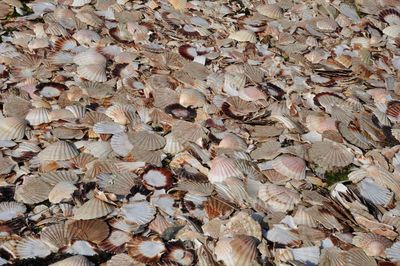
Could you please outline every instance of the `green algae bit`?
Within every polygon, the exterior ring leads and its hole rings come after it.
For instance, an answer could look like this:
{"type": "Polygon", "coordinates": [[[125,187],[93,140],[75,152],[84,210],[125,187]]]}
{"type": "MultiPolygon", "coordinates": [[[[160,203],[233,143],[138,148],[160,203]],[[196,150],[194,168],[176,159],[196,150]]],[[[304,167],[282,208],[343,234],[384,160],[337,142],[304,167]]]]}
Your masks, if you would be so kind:
{"type": "Polygon", "coordinates": [[[325,178],[328,185],[329,186],[331,186],[339,182],[342,182],[348,180],[348,175],[350,172],[350,170],[348,169],[340,169],[342,170],[328,172],[325,174],[325,178]]]}

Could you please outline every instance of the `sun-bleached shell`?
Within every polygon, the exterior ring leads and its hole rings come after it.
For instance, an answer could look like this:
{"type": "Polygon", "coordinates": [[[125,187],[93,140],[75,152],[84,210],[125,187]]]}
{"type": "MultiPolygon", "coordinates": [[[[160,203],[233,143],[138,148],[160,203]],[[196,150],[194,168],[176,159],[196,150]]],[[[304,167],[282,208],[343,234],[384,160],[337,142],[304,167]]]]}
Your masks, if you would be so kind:
{"type": "Polygon", "coordinates": [[[98,186],[104,191],[114,193],[120,195],[125,195],[129,194],[131,189],[137,184],[137,176],[133,173],[127,173],[129,172],[123,173],[102,173],[96,177],[98,186]]]}
{"type": "Polygon", "coordinates": [[[384,253],[385,249],[389,247],[391,245],[391,241],[386,238],[385,237],[373,234],[366,234],[360,233],[353,237],[352,243],[356,246],[362,248],[367,255],[370,256],[380,256],[384,255],[384,253]]]}
{"type": "Polygon", "coordinates": [[[5,118],[1,118],[0,121],[0,139],[3,140],[7,140],[22,139],[24,136],[27,123],[24,119],[21,119],[12,117],[9,117],[5,118]]]}
{"type": "Polygon", "coordinates": [[[257,248],[258,242],[254,237],[242,235],[241,236],[237,236],[233,238],[223,238],[219,240],[216,246],[215,251],[217,259],[223,261],[227,266],[242,265],[251,265],[256,256],[257,252],[257,248]]]}
{"type": "Polygon", "coordinates": [[[285,212],[292,209],[299,203],[300,199],[300,195],[295,191],[291,189],[286,188],[282,186],[278,186],[273,184],[264,184],[260,189],[258,193],[258,197],[265,203],[267,207],[274,211],[280,211],[285,212]]]}
{"type": "Polygon", "coordinates": [[[265,5],[261,5],[256,8],[257,10],[260,14],[272,19],[278,19],[282,17],[283,16],[283,12],[280,6],[276,4],[267,4],[265,5]]]}
{"type": "Polygon", "coordinates": [[[128,254],[132,257],[140,262],[145,263],[150,263],[158,260],[161,256],[166,250],[165,246],[161,239],[157,237],[143,237],[139,236],[134,238],[127,244],[128,250],[128,254]]]}
{"type": "Polygon", "coordinates": [[[16,253],[17,258],[23,259],[34,258],[39,257],[39,258],[43,257],[47,257],[51,252],[48,246],[43,242],[41,240],[30,237],[17,241],[15,255],[16,253]]]}
{"type": "Polygon", "coordinates": [[[339,168],[344,167],[352,163],[355,156],[350,152],[341,144],[333,142],[314,142],[308,152],[309,156],[312,161],[317,163],[326,169],[331,169],[337,167],[339,168]]]}
{"type": "Polygon", "coordinates": [[[48,196],[50,202],[53,203],[59,203],[63,201],[67,201],[71,199],[74,192],[77,188],[75,185],[67,181],[61,181],[54,186],[50,192],[48,196]]]}
{"type": "Polygon", "coordinates": [[[70,245],[74,236],[74,232],[63,223],[59,223],[61,224],[56,224],[49,226],[42,232],[41,236],[41,240],[49,246],[53,252],[57,252],[59,249],[64,247],[70,245]]]}
{"type": "Polygon", "coordinates": [[[133,223],[137,224],[142,225],[149,223],[155,217],[156,211],[154,207],[150,205],[147,201],[142,201],[138,202],[133,202],[126,204],[121,207],[121,212],[123,216],[128,223],[133,223]]]}
{"type": "Polygon", "coordinates": [[[210,166],[210,172],[208,177],[210,182],[212,183],[223,182],[226,178],[230,177],[234,177],[241,176],[242,174],[238,167],[233,159],[228,158],[224,157],[216,157],[211,161],[210,166]]]}
{"type": "Polygon", "coordinates": [[[42,160],[51,160],[49,161],[58,160],[67,160],[75,157],[80,153],[77,149],[74,144],[64,141],[59,141],[54,143],[53,143],[48,146],[38,154],[38,157],[42,160]]]}
{"type": "Polygon", "coordinates": [[[246,30],[240,30],[236,32],[230,34],[228,38],[241,42],[247,42],[254,43],[257,41],[257,37],[256,36],[253,32],[246,30]]]}
{"type": "MultiPolygon", "coordinates": [[[[85,256],[79,255],[75,255],[59,261],[55,263],[50,264],[50,266],[93,266],[94,264],[88,260],[85,256]]],[[[76,2],[76,0],[73,1],[76,2]]]]}
{"type": "Polygon", "coordinates": [[[77,182],[79,178],[77,174],[75,172],[71,171],[63,170],[59,170],[61,171],[55,171],[44,173],[41,176],[40,174],[40,179],[49,184],[53,186],[62,181],[66,181],[71,183],[75,183],[77,182]]]}
{"type": "Polygon", "coordinates": [[[26,212],[26,209],[25,205],[22,204],[17,202],[11,201],[5,201],[0,203],[0,221],[7,221],[15,218],[22,215],[26,212]]]}
{"type": "Polygon", "coordinates": [[[18,185],[16,188],[15,195],[14,197],[16,201],[21,201],[25,203],[30,204],[38,203],[44,201],[48,199],[48,196],[51,190],[51,186],[40,179],[35,177],[27,177],[24,181],[22,185],[18,185]]]}
{"type": "Polygon", "coordinates": [[[129,139],[135,149],[146,150],[158,150],[164,147],[166,142],[165,143],[165,138],[161,136],[154,132],[143,131],[139,131],[131,134],[128,134],[129,139]]]}
{"type": "Polygon", "coordinates": [[[75,209],[74,212],[74,219],[79,220],[88,220],[97,218],[105,216],[112,212],[114,208],[113,206],[99,199],[95,198],[93,198],[86,202],[81,206],[80,207],[75,209]]]}
{"type": "Polygon", "coordinates": [[[48,109],[42,107],[40,108],[31,109],[28,113],[25,118],[29,123],[31,125],[35,126],[50,122],[50,118],[49,115],[50,113],[48,109]]]}

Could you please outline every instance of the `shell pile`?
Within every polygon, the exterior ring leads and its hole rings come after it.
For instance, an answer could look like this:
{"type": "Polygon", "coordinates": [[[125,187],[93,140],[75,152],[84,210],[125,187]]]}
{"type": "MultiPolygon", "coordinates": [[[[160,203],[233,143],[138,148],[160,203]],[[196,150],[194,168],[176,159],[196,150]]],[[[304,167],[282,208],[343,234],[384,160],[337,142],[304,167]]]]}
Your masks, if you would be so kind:
{"type": "Polygon", "coordinates": [[[229,266],[264,265],[400,265],[400,0],[291,0],[239,1],[133,0],[2,0],[0,7],[0,265],[225,265],[229,266]]]}

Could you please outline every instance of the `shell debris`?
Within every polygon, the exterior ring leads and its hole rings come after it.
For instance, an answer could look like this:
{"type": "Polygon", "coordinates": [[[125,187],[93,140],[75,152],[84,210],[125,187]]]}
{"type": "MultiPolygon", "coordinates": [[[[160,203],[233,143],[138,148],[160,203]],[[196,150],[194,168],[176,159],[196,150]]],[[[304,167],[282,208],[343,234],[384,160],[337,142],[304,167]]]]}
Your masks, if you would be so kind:
{"type": "Polygon", "coordinates": [[[397,0],[318,1],[278,0],[261,1],[131,0],[5,0],[0,2],[0,212],[1,240],[0,265],[228,265],[396,265],[400,263],[400,7],[397,0]]]}

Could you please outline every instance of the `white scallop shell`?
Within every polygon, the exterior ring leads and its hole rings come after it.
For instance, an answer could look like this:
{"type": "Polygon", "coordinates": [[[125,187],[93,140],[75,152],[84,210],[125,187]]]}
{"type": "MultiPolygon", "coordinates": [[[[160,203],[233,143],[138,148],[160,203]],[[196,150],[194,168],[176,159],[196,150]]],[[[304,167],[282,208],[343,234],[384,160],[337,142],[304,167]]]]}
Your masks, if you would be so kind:
{"type": "Polygon", "coordinates": [[[17,202],[9,201],[10,202],[5,201],[0,203],[0,221],[8,221],[17,217],[24,214],[26,212],[26,208],[25,205],[17,202]]]}
{"type": "Polygon", "coordinates": [[[79,152],[74,144],[64,141],[60,141],[53,143],[48,146],[38,154],[39,159],[44,160],[56,161],[57,160],[67,160],[76,157],[79,153],[79,152]]]}
{"type": "Polygon", "coordinates": [[[137,176],[133,173],[101,173],[101,174],[97,176],[97,183],[99,187],[100,188],[104,191],[113,193],[119,195],[125,195],[129,194],[132,187],[136,184],[137,180],[137,176]]]}
{"type": "Polygon", "coordinates": [[[22,139],[25,135],[25,131],[27,123],[26,120],[12,117],[9,117],[5,118],[0,118],[0,140],[5,140],[22,139]]]}
{"type": "Polygon", "coordinates": [[[145,201],[139,201],[137,202],[132,202],[122,205],[121,209],[121,213],[122,215],[128,223],[133,223],[141,225],[144,225],[148,223],[155,218],[156,210],[149,202],[145,201]]]}
{"type": "Polygon", "coordinates": [[[134,146],[130,143],[128,135],[124,132],[120,133],[113,135],[110,141],[110,144],[112,149],[117,155],[122,156],[127,156],[132,150],[134,146]]]}
{"type": "Polygon", "coordinates": [[[211,161],[210,166],[210,170],[208,178],[211,183],[223,182],[226,178],[231,177],[238,177],[242,175],[242,173],[238,167],[235,161],[235,160],[228,158],[220,156],[216,157],[211,161]]]}
{"type": "Polygon", "coordinates": [[[106,69],[105,65],[97,64],[99,65],[93,64],[89,65],[86,65],[78,66],[77,71],[78,75],[81,77],[86,79],[90,81],[104,82],[107,81],[106,70],[106,69]]]}
{"type": "Polygon", "coordinates": [[[17,241],[16,245],[16,249],[15,253],[17,258],[22,259],[34,258],[39,257],[46,257],[51,254],[51,252],[48,246],[43,242],[39,239],[31,238],[33,237],[27,237],[29,238],[24,238],[21,240],[17,241]]]}
{"type": "Polygon", "coordinates": [[[26,116],[26,120],[28,120],[29,124],[35,126],[50,122],[50,118],[49,115],[50,113],[48,109],[41,107],[39,108],[35,108],[30,110],[26,116]]]}
{"type": "Polygon", "coordinates": [[[124,126],[114,122],[103,121],[105,122],[100,122],[96,123],[93,127],[93,131],[98,134],[116,134],[124,132],[125,128],[124,126]]]}

